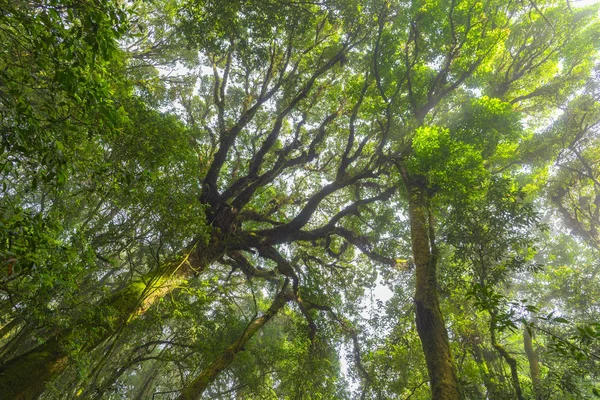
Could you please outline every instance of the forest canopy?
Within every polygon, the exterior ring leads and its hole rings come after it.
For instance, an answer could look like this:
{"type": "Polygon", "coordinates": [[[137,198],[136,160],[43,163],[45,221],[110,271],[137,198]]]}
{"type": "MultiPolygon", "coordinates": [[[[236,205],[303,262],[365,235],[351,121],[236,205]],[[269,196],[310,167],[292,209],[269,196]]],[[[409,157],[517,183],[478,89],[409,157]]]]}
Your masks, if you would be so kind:
{"type": "Polygon", "coordinates": [[[219,0],[0,0],[0,386],[0,399],[334,399],[535,400],[600,398],[600,3],[534,0],[321,0],[219,0]]]}

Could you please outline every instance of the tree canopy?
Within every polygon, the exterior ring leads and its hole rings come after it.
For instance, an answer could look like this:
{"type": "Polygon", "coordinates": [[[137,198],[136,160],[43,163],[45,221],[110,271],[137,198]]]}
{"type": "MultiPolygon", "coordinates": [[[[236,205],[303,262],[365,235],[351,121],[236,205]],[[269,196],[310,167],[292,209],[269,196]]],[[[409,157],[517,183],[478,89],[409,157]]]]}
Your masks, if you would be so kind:
{"type": "Polygon", "coordinates": [[[570,1],[382,0],[270,1],[157,0],[124,2],[117,0],[0,0],[0,179],[0,399],[533,399],[537,400],[600,398],[600,89],[600,5],[581,6],[570,1]]]}

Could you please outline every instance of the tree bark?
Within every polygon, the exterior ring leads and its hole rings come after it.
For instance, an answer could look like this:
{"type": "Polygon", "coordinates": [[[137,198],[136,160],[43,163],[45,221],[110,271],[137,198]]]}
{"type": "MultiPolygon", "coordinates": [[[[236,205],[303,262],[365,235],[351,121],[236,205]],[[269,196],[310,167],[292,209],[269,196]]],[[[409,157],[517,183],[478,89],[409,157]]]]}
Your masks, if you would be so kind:
{"type": "Polygon", "coordinates": [[[496,335],[496,312],[497,311],[493,310],[489,312],[491,316],[490,329],[491,341],[492,345],[498,352],[508,364],[511,372],[511,380],[516,396],[518,400],[524,400],[520,383],[518,375],[517,364],[516,359],[512,357],[504,347],[497,342],[496,335]]]}
{"type": "Polygon", "coordinates": [[[490,355],[484,351],[478,343],[473,343],[473,357],[476,362],[486,390],[486,396],[483,397],[490,400],[498,400],[502,398],[499,394],[498,386],[494,379],[493,373],[491,372],[493,368],[491,361],[494,361],[489,359],[490,355]]]}
{"type": "Polygon", "coordinates": [[[525,352],[527,356],[529,362],[530,376],[531,377],[535,400],[543,400],[542,388],[541,387],[539,364],[539,359],[537,351],[534,350],[533,346],[532,337],[528,328],[529,327],[525,327],[523,332],[524,346],[525,352]]]}
{"type": "Polygon", "coordinates": [[[244,350],[245,346],[250,339],[290,300],[293,298],[292,294],[285,291],[278,293],[270,307],[265,314],[251,322],[239,338],[232,344],[225,349],[222,354],[207,367],[182,390],[178,400],[195,400],[200,399],[203,393],[207,388],[216,378],[220,372],[230,366],[236,358],[237,354],[244,350]]]}
{"type": "Polygon", "coordinates": [[[4,339],[4,337],[9,335],[10,332],[22,322],[23,322],[21,318],[17,317],[15,317],[10,321],[3,326],[0,330],[0,340],[4,339]]]}
{"type": "Polygon", "coordinates": [[[159,362],[155,361],[147,375],[142,386],[139,390],[134,400],[142,400],[146,399],[151,398],[151,389],[156,378],[159,374],[161,365],[159,362]]]}
{"type": "Polygon", "coordinates": [[[421,340],[429,375],[432,400],[455,400],[463,398],[457,377],[455,364],[450,349],[447,333],[440,308],[437,287],[436,269],[437,265],[437,252],[435,248],[434,228],[424,188],[412,181],[407,172],[403,171],[403,178],[408,191],[410,227],[413,256],[416,268],[416,282],[415,299],[417,331],[421,340]]]}
{"type": "Polygon", "coordinates": [[[8,360],[17,355],[21,352],[23,352],[22,347],[27,344],[27,340],[28,336],[33,329],[30,324],[25,322],[8,338],[0,349],[0,364],[4,360],[8,360]]]}
{"type": "MultiPolygon", "coordinates": [[[[190,277],[196,272],[202,270],[211,262],[215,261],[219,256],[218,252],[193,247],[183,259],[168,263],[157,271],[152,271],[142,278],[133,282],[103,302],[102,306],[107,306],[117,310],[117,316],[110,318],[100,318],[94,321],[82,320],[76,325],[92,327],[101,334],[90,334],[85,345],[82,350],[89,352],[110,337],[132,318],[141,314],[157,300],[175,288],[181,280],[190,277]]],[[[66,349],[73,332],[68,330],[57,332],[42,344],[26,352],[15,357],[0,366],[0,398],[4,400],[30,400],[37,399],[43,392],[47,383],[62,372],[68,364],[68,353],[66,349]]]]}

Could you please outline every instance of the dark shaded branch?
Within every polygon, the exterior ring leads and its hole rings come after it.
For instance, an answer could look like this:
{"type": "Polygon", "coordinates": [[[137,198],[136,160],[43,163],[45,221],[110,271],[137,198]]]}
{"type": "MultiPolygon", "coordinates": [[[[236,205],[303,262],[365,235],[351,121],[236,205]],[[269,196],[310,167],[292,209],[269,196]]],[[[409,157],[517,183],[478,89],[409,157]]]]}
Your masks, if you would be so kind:
{"type": "Polygon", "coordinates": [[[274,165],[262,175],[258,176],[250,174],[234,184],[231,188],[231,192],[228,190],[227,194],[231,196],[241,187],[246,186],[244,190],[238,195],[232,203],[232,207],[239,210],[248,203],[258,188],[265,186],[279,176],[284,171],[295,166],[306,164],[310,162],[316,158],[316,147],[324,139],[327,126],[334,121],[338,114],[337,110],[325,118],[319,127],[317,134],[310,143],[308,152],[303,152],[300,156],[289,159],[286,156],[294,149],[290,146],[281,153],[274,165]]]}
{"type": "MultiPolygon", "coordinates": [[[[219,199],[216,183],[221,170],[226,160],[229,151],[238,135],[253,118],[256,113],[264,103],[271,99],[283,84],[286,70],[291,56],[292,48],[292,38],[290,38],[286,52],[285,61],[280,71],[279,78],[270,90],[266,90],[272,77],[272,68],[276,61],[273,56],[262,86],[260,95],[252,107],[245,111],[231,128],[225,130],[224,123],[220,126],[219,147],[215,155],[203,182],[203,188],[201,200],[214,206],[219,199]]],[[[218,74],[215,66],[214,70],[215,76],[215,90],[216,102],[218,99],[218,74]]],[[[217,104],[220,114],[221,112],[219,104],[217,104]]],[[[295,67],[291,73],[295,73],[295,67]]]]}
{"type": "Polygon", "coordinates": [[[374,251],[370,248],[370,244],[368,239],[364,237],[360,236],[353,232],[347,229],[339,227],[336,227],[333,232],[333,233],[342,237],[355,246],[364,254],[369,258],[374,261],[383,265],[396,266],[397,264],[396,260],[382,255],[374,251]]]}
{"type": "Polygon", "coordinates": [[[343,331],[351,338],[353,345],[353,358],[360,375],[364,382],[365,389],[374,382],[372,378],[362,363],[362,359],[358,337],[358,334],[355,328],[346,320],[342,318],[330,307],[321,305],[307,301],[306,300],[307,307],[316,309],[321,311],[325,311],[331,315],[334,320],[338,322],[343,331]]]}
{"type": "Polygon", "coordinates": [[[274,125],[270,133],[265,140],[257,153],[250,162],[249,175],[256,174],[262,164],[264,157],[275,143],[279,135],[284,119],[297,105],[301,101],[307,97],[314,84],[318,78],[333,67],[346,56],[347,49],[345,45],[339,52],[322,66],[314,72],[299,92],[285,109],[278,114],[274,125]]]}
{"type": "Polygon", "coordinates": [[[361,142],[356,152],[351,157],[350,155],[355,139],[355,124],[358,113],[364,99],[367,90],[370,85],[368,74],[367,72],[362,90],[358,100],[352,110],[350,118],[349,135],[344,152],[341,159],[340,165],[337,172],[336,180],[342,180],[345,176],[347,167],[360,155],[364,146],[365,140],[361,142]]]}
{"type": "Polygon", "coordinates": [[[265,258],[269,259],[275,262],[277,266],[277,270],[283,275],[292,280],[293,284],[293,292],[296,293],[298,292],[299,279],[297,274],[293,267],[276,249],[271,246],[261,246],[258,250],[260,255],[265,258]]]}
{"type": "Polygon", "coordinates": [[[319,205],[321,201],[329,195],[341,189],[351,185],[363,179],[376,177],[377,173],[366,171],[349,178],[343,182],[335,181],[325,186],[318,192],[313,195],[306,203],[304,207],[293,220],[288,223],[281,226],[256,232],[261,236],[266,237],[272,243],[282,243],[286,242],[304,226],[307,224],[319,205]]]}
{"type": "Polygon", "coordinates": [[[386,95],[381,81],[381,77],[379,71],[378,62],[378,58],[380,53],[380,49],[381,39],[387,16],[388,3],[384,3],[384,4],[380,13],[378,16],[378,32],[374,50],[373,53],[373,68],[375,79],[379,93],[385,103],[388,103],[388,99],[386,95]]]}
{"type": "Polygon", "coordinates": [[[250,279],[254,277],[262,278],[272,282],[275,282],[276,275],[275,271],[267,270],[253,266],[240,252],[235,251],[230,253],[229,256],[233,262],[233,266],[234,266],[242,270],[246,276],[250,279]]]}

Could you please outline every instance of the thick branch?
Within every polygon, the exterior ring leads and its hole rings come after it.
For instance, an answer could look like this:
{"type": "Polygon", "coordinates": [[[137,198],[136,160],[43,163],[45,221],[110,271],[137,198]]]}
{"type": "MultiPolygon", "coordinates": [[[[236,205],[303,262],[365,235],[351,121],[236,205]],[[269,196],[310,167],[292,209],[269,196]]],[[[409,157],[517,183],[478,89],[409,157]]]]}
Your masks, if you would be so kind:
{"type": "Polygon", "coordinates": [[[230,366],[240,352],[244,350],[246,345],[253,336],[271,319],[277,314],[292,297],[290,293],[285,287],[278,293],[269,309],[260,317],[252,321],[238,339],[224,350],[223,353],[208,366],[182,390],[178,400],[194,400],[201,399],[203,394],[206,389],[217,377],[220,372],[230,366]]]}

